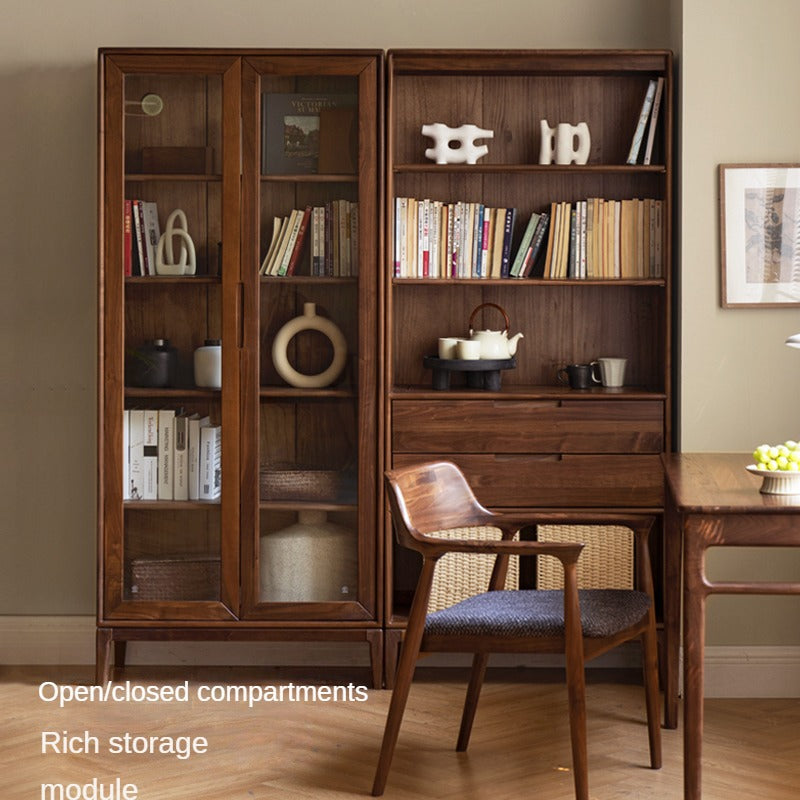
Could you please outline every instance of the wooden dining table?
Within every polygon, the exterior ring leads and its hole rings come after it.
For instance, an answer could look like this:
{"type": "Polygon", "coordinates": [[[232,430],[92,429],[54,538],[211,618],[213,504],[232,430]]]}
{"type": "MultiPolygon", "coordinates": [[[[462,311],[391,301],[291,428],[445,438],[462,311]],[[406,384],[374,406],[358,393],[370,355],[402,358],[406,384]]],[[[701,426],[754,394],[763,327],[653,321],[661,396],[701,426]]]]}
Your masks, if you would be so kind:
{"type": "MultiPolygon", "coordinates": [[[[800,595],[800,582],[730,581],[711,581],[706,574],[706,551],[711,547],[800,547],[800,495],[761,494],[759,476],[748,473],[745,468],[753,460],[751,455],[732,453],[670,453],[662,456],[665,472],[665,582],[668,587],[679,587],[683,578],[684,712],[684,800],[702,800],[702,756],[706,598],[712,594],[800,595]]],[[[677,727],[681,597],[680,591],[667,591],[665,596],[664,633],[666,655],[665,726],[677,727]]]]}

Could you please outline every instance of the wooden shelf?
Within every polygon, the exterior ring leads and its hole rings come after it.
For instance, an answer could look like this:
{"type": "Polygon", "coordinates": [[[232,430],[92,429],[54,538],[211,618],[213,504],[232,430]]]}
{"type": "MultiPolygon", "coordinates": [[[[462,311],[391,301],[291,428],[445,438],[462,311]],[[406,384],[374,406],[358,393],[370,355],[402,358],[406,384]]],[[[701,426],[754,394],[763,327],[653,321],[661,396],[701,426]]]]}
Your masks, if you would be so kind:
{"type": "Polygon", "coordinates": [[[143,511],[183,511],[200,510],[219,509],[221,505],[221,500],[170,501],[168,500],[132,500],[134,501],[124,501],[123,506],[126,511],[136,510],[143,511]]]}
{"type": "Polygon", "coordinates": [[[164,173],[126,173],[125,178],[125,182],[175,181],[173,182],[222,182],[222,175],[218,174],[186,174],[164,173]]]}
{"type": "Polygon", "coordinates": [[[347,399],[353,399],[357,397],[356,392],[350,389],[323,388],[321,389],[304,389],[292,387],[262,387],[259,389],[259,394],[262,399],[272,398],[279,399],[292,399],[311,400],[328,398],[347,399]]]}
{"type": "Polygon", "coordinates": [[[125,276],[125,285],[133,284],[138,285],[162,285],[169,284],[173,285],[178,284],[186,285],[217,284],[221,284],[221,277],[212,275],[199,275],[191,276],[187,275],[177,276],[165,276],[156,275],[152,276],[125,276]]]}
{"type": "Polygon", "coordinates": [[[507,278],[503,279],[493,278],[407,278],[393,277],[391,283],[395,286],[409,285],[442,286],[464,285],[469,286],[501,286],[507,288],[514,285],[527,286],[568,286],[572,288],[592,286],[600,286],[609,288],[623,286],[664,287],[667,282],[663,279],[623,279],[619,278],[597,279],[555,279],[533,278],[507,278]]]}
{"type": "Polygon", "coordinates": [[[666,174],[666,167],[662,165],[589,164],[583,165],[494,164],[480,162],[474,165],[440,165],[431,162],[427,164],[400,164],[392,166],[395,174],[409,173],[430,174],[440,173],[463,174],[487,174],[500,173],[511,176],[517,175],[572,174],[577,177],[591,175],[609,175],[666,174]]]}
{"type": "Polygon", "coordinates": [[[259,179],[263,182],[288,183],[357,183],[359,179],[358,174],[314,174],[262,174],[259,179]]]}
{"type": "Polygon", "coordinates": [[[124,392],[126,398],[157,398],[168,399],[172,398],[181,399],[212,399],[219,400],[221,395],[221,390],[217,389],[191,388],[159,388],[137,387],[125,387],[124,392]]]}
{"type": "Polygon", "coordinates": [[[563,386],[526,386],[525,385],[503,385],[500,391],[496,392],[464,388],[455,388],[445,391],[435,390],[429,385],[413,385],[392,386],[389,395],[390,399],[412,397],[419,399],[445,400],[454,398],[488,400],[495,402],[529,400],[595,402],[613,399],[624,400],[665,400],[666,394],[662,391],[627,386],[617,389],[598,387],[582,390],[573,389],[563,386]]]}

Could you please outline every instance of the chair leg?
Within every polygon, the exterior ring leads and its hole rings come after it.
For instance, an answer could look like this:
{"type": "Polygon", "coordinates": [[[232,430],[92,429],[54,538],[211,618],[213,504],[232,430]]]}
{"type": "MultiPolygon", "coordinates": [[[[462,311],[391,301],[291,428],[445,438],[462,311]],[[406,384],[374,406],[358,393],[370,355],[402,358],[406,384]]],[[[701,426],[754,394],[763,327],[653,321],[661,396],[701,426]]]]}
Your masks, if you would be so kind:
{"type": "Polygon", "coordinates": [[[488,653],[475,653],[474,656],[469,685],[467,691],[456,750],[461,753],[467,750],[475,714],[484,678],[489,657],[488,653]]]}
{"type": "Polygon", "coordinates": [[[659,769],[662,765],[660,722],[660,701],[658,681],[658,658],[657,641],[655,631],[654,613],[650,610],[651,619],[648,628],[642,635],[643,661],[646,707],[651,766],[654,769],[659,769]]]}
{"type": "Polygon", "coordinates": [[[372,789],[372,796],[381,796],[384,791],[417,660],[421,645],[431,585],[436,561],[425,559],[413,603],[405,636],[401,647],[400,658],[398,666],[377,767],[372,789]]]}
{"type": "Polygon", "coordinates": [[[576,800],[589,800],[588,779],[588,766],[586,720],[585,678],[583,665],[577,665],[571,668],[568,663],[567,668],[567,681],[573,768],[576,800]]]}

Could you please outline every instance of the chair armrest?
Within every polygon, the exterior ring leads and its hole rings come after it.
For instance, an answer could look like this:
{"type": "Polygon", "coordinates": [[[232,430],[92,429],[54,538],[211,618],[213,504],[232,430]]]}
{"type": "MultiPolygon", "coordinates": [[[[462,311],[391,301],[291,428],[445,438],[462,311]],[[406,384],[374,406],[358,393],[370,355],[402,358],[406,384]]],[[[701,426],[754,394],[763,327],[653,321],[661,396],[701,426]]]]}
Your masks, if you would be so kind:
{"type": "Polygon", "coordinates": [[[503,555],[550,555],[556,557],[564,563],[575,563],[585,545],[578,543],[501,540],[473,540],[445,539],[427,535],[423,539],[415,538],[416,549],[426,557],[437,558],[449,552],[503,555]]]}

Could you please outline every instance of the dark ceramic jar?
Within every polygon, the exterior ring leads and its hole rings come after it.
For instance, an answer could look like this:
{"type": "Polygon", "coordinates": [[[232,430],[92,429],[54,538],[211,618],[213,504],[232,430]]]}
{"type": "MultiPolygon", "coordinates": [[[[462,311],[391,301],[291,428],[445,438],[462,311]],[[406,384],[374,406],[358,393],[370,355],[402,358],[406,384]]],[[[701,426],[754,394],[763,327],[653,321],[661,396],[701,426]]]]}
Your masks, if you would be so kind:
{"type": "Polygon", "coordinates": [[[162,388],[174,385],[177,363],[177,350],[172,347],[167,339],[155,339],[148,341],[129,352],[126,361],[126,371],[125,382],[128,386],[148,388],[162,388]]]}

